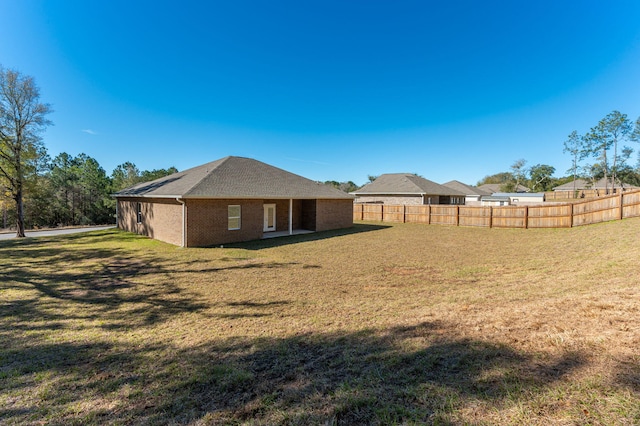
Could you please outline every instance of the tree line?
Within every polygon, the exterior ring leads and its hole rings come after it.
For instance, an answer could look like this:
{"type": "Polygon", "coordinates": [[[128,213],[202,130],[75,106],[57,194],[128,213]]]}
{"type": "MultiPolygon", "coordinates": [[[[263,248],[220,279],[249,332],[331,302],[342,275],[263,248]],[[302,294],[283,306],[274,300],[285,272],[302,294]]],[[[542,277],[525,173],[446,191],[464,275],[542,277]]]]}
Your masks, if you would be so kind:
{"type": "Polygon", "coordinates": [[[96,159],[84,154],[73,156],[63,152],[51,160],[42,139],[42,133],[52,122],[46,118],[52,111],[51,105],[40,102],[39,90],[32,77],[23,75],[17,71],[3,68],[0,64],[0,207],[1,213],[0,224],[4,229],[15,224],[17,237],[23,237],[25,228],[81,225],[115,223],[115,201],[111,195],[120,190],[138,183],[158,178],[176,172],[175,167],[148,171],[139,171],[135,164],[127,162],[117,166],[109,177],[96,159]]]}
{"type": "Polygon", "coordinates": [[[563,152],[571,156],[571,168],[566,171],[567,177],[554,178],[555,168],[545,164],[537,164],[526,168],[526,160],[520,159],[514,162],[508,171],[486,176],[476,184],[499,184],[502,192],[516,192],[520,184],[535,192],[551,191],[553,187],[581,179],[585,180],[592,186],[601,179],[605,178],[605,193],[617,186],[631,185],[640,186],[640,154],[636,165],[629,162],[635,150],[625,143],[640,143],[640,117],[633,123],[625,113],[614,111],[608,114],[583,135],[574,130],[570,133],[563,145],[563,152]]]}
{"type": "MultiPolygon", "coordinates": [[[[109,176],[97,160],[83,153],[73,156],[64,152],[52,159],[42,150],[37,172],[27,173],[24,180],[25,185],[23,219],[26,228],[51,227],[115,223],[115,200],[111,194],[135,184],[152,180],[177,172],[175,166],[164,169],[146,170],[140,171],[132,162],[126,162],[116,167],[109,176]]],[[[17,210],[12,205],[11,192],[4,186],[2,202],[2,228],[13,227],[17,220],[17,210]]]]}
{"type": "MultiPolygon", "coordinates": [[[[42,140],[42,133],[52,123],[46,118],[52,111],[51,105],[40,102],[39,90],[32,77],[23,75],[17,71],[3,68],[0,64],[0,207],[2,216],[0,223],[4,229],[15,223],[17,237],[24,236],[25,228],[115,223],[115,201],[111,195],[122,189],[177,172],[175,167],[141,172],[131,161],[117,166],[109,176],[95,159],[83,153],[76,156],[63,153],[51,159],[42,140]]],[[[619,182],[640,186],[640,158],[635,167],[628,163],[634,151],[626,142],[640,142],[640,118],[633,124],[625,114],[613,110],[583,135],[574,130],[564,143],[564,152],[572,156],[572,166],[565,178],[554,178],[555,168],[543,163],[526,168],[526,160],[520,159],[513,163],[509,171],[483,177],[477,184],[499,183],[503,192],[515,192],[521,184],[536,192],[549,191],[555,186],[582,178],[593,183],[603,177],[609,179],[614,186],[619,182]]],[[[346,192],[355,191],[359,187],[353,182],[327,181],[323,182],[346,192]]],[[[373,182],[377,176],[372,175],[367,178],[373,182]]]]}

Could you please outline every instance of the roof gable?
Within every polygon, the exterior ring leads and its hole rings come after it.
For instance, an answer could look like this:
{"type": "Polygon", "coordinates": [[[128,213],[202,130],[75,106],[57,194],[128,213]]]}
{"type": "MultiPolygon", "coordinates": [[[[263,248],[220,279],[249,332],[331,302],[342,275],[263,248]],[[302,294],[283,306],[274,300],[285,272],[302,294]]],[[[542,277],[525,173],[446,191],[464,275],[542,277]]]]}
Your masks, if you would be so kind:
{"type": "Polygon", "coordinates": [[[408,173],[396,173],[392,174],[385,174],[381,175],[375,180],[356,191],[351,194],[360,195],[380,194],[395,195],[420,195],[424,194],[443,195],[452,195],[459,196],[464,194],[456,190],[436,183],[427,179],[408,173]]]}
{"type": "Polygon", "coordinates": [[[454,189],[467,195],[490,195],[490,193],[474,186],[468,185],[456,180],[453,180],[443,184],[445,186],[454,189]]]}
{"type": "MultiPolygon", "coordinates": [[[[491,194],[499,192],[501,192],[501,187],[505,184],[485,184],[478,186],[479,189],[491,194]]],[[[530,189],[524,186],[519,184],[516,189],[516,192],[530,192],[530,189]]]]}
{"type": "Polygon", "coordinates": [[[256,160],[248,158],[230,156],[152,181],[139,184],[116,193],[115,197],[159,197],[166,198],[170,197],[191,198],[269,198],[346,199],[354,198],[352,196],[332,187],[305,178],[256,160]]]}

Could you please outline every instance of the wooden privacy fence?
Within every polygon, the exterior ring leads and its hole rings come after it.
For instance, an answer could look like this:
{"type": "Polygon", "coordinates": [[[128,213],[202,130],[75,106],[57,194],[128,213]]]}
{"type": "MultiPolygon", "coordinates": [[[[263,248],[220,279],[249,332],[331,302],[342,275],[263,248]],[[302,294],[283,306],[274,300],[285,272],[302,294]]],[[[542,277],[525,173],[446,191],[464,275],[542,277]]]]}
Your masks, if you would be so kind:
{"type": "Polygon", "coordinates": [[[407,223],[416,223],[497,228],[554,228],[571,227],[640,216],[640,191],[633,191],[576,203],[540,205],[492,207],[490,206],[420,205],[354,204],[353,220],[407,223]]]}

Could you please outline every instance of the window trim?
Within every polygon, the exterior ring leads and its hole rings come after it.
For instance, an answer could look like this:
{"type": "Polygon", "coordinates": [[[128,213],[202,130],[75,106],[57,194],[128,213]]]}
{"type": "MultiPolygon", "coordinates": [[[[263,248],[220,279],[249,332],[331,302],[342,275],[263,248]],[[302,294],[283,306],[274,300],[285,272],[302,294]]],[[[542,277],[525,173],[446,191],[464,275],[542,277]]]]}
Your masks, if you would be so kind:
{"type": "Polygon", "coordinates": [[[227,229],[231,231],[236,230],[240,230],[241,228],[241,220],[242,214],[241,209],[241,205],[237,205],[233,204],[235,205],[228,205],[228,209],[227,213],[228,213],[227,229]],[[232,216],[232,208],[237,208],[237,216],[232,216]],[[237,227],[232,227],[232,220],[237,220],[237,227]]]}
{"type": "Polygon", "coordinates": [[[142,204],[141,202],[137,202],[136,209],[136,216],[137,224],[141,224],[142,222],[142,204]]]}

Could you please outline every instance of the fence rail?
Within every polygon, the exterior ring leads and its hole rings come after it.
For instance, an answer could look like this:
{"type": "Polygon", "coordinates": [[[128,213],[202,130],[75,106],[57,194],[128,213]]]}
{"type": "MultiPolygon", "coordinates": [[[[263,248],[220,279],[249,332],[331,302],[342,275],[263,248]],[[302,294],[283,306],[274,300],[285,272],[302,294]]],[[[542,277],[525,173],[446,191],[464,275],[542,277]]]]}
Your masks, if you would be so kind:
{"type": "Polygon", "coordinates": [[[416,205],[354,204],[353,220],[405,223],[417,223],[498,228],[566,228],[640,216],[640,190],[597,198],[576,203],[541,205],[490,207],[492,206],[416,205]]]}

